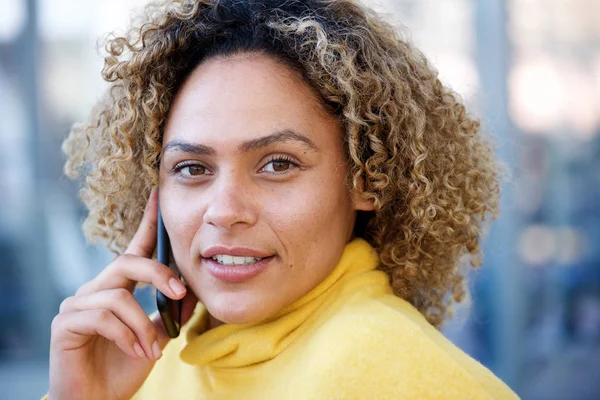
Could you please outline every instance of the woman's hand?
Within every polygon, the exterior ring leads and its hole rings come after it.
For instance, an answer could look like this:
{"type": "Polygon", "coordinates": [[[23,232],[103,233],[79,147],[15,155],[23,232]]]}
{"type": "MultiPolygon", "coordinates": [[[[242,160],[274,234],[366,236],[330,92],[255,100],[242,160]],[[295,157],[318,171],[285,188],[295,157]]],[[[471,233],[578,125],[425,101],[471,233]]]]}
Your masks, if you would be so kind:
{"type": "Polygon", "coordinates": [[[74,296],[66,299],[62,302],[59,313],[52,322],[50,353],[50,400],[83,399],[128,399],[141,387],[169,339],[158,314],[154,321],[150,320],[132,294],[137,282],[151,283],[159,290],[172,299],[184,299],[182,306],[182,325],[190,318],[198,298],[190,291],[186,294],[186,289],[173,271],[166,266],[151,259],[156,244],[158,200],[155,189],[149,199],[141,224],[124,254],[117,258],[94,279],[81,287],[74,296]]]}

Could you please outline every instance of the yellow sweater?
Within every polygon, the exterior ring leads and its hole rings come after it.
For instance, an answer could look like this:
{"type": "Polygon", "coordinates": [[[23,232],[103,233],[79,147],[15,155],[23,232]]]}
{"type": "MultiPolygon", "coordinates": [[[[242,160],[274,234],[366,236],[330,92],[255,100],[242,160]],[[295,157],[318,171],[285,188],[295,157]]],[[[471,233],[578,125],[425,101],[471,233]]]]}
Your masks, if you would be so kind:
{"type": "Polygon", "coordinates": [[[206,309],[199,303],[194,315],[178,337],[169,343],[144,384],[132,399],[138,400],[165,399],[290,399],[514,399],[519,398],[507,386],[484,367],[457,348],[425,320],[413,306],[392,294],[386,273],[376,270],[378,258],[371,246],[363,239],[356,239],[347,245],[339,263],[328,278],[307,294],[284,309],[271,319],[257,325],[222,325],[206,332],[208,317],[206,309]]]}

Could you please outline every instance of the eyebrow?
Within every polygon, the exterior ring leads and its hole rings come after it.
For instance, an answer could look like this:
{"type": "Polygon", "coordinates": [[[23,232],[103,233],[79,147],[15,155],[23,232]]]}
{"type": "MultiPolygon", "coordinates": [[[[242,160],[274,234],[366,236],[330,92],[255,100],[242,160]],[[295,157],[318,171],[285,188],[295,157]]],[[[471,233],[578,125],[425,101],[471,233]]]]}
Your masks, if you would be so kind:
{"type": "MultiPolygon", "coordinates": [[[[282,143],[292,141],[297,141],[302,143],[308,147],[311,151],[319,151],[318,147],[309,138],[290,129],[285,129],[260,138],[250,140],[242,143],[238,146],[238,150],[245,153],[255,151],[276,143],[282,143]]],[[[181,140],[176,139],[167,143],[163,149],[163,153],[170,151],[176,151],[195,154],[195,155],[212,156],[216,155],[217,151],[213,148],[205,145],[195,144],[181,140]]]]}

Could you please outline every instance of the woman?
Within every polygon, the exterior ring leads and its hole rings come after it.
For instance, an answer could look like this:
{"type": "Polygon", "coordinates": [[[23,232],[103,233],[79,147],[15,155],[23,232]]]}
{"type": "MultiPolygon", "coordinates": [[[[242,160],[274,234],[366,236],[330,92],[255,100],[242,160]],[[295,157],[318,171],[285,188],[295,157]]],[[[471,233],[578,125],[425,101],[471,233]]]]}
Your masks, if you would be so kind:
{"type": "Polygon", "coordinates": [[[464,281],[459,261],[470,255],[472,265],[477,265],[482,222],[497,214],[499,168],[477,124],[460,102],[439,80],[422,55],[370,10],[353,0],[172,1],[148,9],[146,19],[125,36],[109,39],[103,77],[113,85],[88,122],[73,129],[63,148],[69,157],[65,170],[70,177],[86,176],[81,195],[90,212],[83,228],[88,238],[104,238],[119,256],[97,277],[64,301],[52,325],[49,399],[125,399],[288,399],[443,398],[470,399],[515,398],[515,394],[489,371],[448,342],[438,330],[453,302],[464,298],[464,281]],[[169,340],[158,317],[151,322],[131,294],[138,282],[151,283],[172,299],[183,299],[183,329],[178,338],[169,340]],[[172,259],[186,282],[185,288],[168,267],[154,261],[158,202],[172,246],[172,259]]]}

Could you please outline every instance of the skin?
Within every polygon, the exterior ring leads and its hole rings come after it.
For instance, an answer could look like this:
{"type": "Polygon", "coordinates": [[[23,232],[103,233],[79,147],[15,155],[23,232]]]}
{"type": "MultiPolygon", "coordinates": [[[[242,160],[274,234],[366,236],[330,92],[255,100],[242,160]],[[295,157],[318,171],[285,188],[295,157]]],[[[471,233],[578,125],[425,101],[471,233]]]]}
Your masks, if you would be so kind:
{"type": "Polygon", "coordinates": [[[142,385],[169,339],[159,317],[150,320],[132,294],[137,282],[149,283],[173,299],[183,299],[182,322],[189,320],[197,300],[193,293],[181,285],[177,288],[178,279],[168,267],[151,259],[155,247],[158,207],[157,192],[153,191],[139,228],[123,255],[119,256],[95,278],[78,289],[75,295],[67,298],[61,304],[59,313],[53,320],[51,330],[49,391],[48,398],[66,400],[78,399],[105,400],[130,398],[142,385]]]}
{"type": "Polygon", "coordinates": [[[260,54],[240,54],[232,57],[207,60],[193,71],[175,98],[165,130],[160,173],[160,201],[164,222],[171,239],[174,259],[188,285],[208,309],[214,325],[221,321],[229,323],[255,323],[271,316],[308,292],[324,279],[338,263],[346,243],[351,239],[357,210],[373,210],[373,203],[350,192],[345,184],[347,169],[344,158],[341,124],[338,119],[326,113],[312,88],[302,80],[301,75],[268,56],[260,54]],[[202,253],[211,245],[251,247],[275,256],[266,270],[247,281],[232,283],[217,279],[208,272],[202,253]],[[212,154],[196,154],[173,144],[184,142],[212,149],[212,154]],[[248,148],[244,144],[283,132],[288,135],[248,148]],[[302,138],[289,138],[292,131],[302,138]],[[272,161],[280,156],[290,161],[272,161]],[[182,163],[188,167],[176,170],[182,163]]]}
{"type": "Polygon", "coordinates": [[[128,399],[141,387],[169,339],[159,318],[150,320],[132,294],[138,281],[151,284],[172,299],[183,299],[182,324],[188,321],[199,298],[211,314],[213,328],[221,322],[236,323],[258,322],[274,314],[318,285],[336,265],[346,244],[351,238],[357,210],[373,210],[373,204],[348,190],[345,184],[346,169],[342,149],[342,133],[338,120],[325,113],[312,90],[297,73],[263,55],[247,54],[224,59],[209,59],[192,73],[177,95],[166,126],[160,172],[159,192],[152,191],[139,228],[123,255],[118,257],[95,278],[81,287],[74,296],[65,299],[52,323],[50,350],[50,382],[49,399],[128,399]],[[201,254],[208,246],[218,245],[251,247],[273,256],[266,271],[246,281],[233,283],[216,279],[205,270],[201,254]],[[170,268],[151,259],[156,243],[158,192],[165,225],[170,237],[175,260],[187,283],[186,289],[170,268]],[[211,147],[215,154],[182,152],[176,141],[211,147]],[[184,168],[176,174],[172,169],[183,162],[201,166],[184,168]],[[255,141],[275,132],[281,133],[266,143],[255,141]],[[273,158],[283,155],[290,161],[273,162],[273,158]]]}

